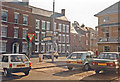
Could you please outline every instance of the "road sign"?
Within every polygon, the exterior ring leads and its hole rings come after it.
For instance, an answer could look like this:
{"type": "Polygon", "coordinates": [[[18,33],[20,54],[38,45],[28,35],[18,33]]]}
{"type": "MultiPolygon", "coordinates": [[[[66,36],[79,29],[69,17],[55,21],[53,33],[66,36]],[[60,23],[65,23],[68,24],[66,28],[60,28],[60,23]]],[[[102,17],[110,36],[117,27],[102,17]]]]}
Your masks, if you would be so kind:
{"type": "Polygon", "coordinates": [[[53,39],[50,37],[46,37],[42,40],[47,41],[51,41],[53,39]]]}
{"type": "Polygon", "coordinates": [[[30,41],[31,42],[35,35],[35,33],[27,33],[27,35],[30,41]]]}

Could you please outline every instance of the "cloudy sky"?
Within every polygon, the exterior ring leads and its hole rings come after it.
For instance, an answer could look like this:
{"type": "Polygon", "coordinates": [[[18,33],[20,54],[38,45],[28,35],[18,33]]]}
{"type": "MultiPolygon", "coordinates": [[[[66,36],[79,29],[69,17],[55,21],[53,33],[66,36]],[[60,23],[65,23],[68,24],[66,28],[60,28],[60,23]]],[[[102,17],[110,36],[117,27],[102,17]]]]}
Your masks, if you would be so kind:
{"type": "MultiPolygon", "coordinates": [[[[84,26],[90,27],[94,27],[98,25],[97,17],[94,17],[94,15],[106,8],[110,6],[119,1],[120,0],[55,0],[55,11],[60,13],[61,11],[61,9],[66,9],[66,16],[68,19],[69,20],[73,23],[74,21],[78,21],[80,25],[84,23],[86,25],[84,26]]],[[[38,7],[44,9],[52,11],[53,9],[53,0],[29,0],[30,4],[30,5],[38,7]]]]}

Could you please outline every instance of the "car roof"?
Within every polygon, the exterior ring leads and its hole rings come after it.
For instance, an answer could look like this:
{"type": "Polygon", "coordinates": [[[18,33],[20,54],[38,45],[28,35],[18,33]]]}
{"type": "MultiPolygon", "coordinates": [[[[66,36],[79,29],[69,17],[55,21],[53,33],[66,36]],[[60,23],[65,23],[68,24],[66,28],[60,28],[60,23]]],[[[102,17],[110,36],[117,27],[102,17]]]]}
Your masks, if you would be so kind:
{"type": "Polygon", "coordinates": [[[3,55],[8,55],[6,56],[15,55],[26,55],[24,54],[0,54],[3,55]]]}
{"type": "Polygon", "coordinates": [[[90,53],[87,51],[77,51],[75,52],[71,52],[74,53],[90,53]]]}
{"type": "Polygon", "coordinates": [[[103,53],[116,53],[120,54],[120,52],[100,52],[103,53]]]}

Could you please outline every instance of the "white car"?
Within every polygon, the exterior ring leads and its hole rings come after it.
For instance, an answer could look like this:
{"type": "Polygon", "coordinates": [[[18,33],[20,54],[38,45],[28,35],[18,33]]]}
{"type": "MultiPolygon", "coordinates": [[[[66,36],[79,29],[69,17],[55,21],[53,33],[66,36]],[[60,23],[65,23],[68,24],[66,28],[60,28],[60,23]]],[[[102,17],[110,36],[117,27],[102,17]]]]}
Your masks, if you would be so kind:
{"type": "Polygon", "coordinates": [[[27,75],[28,75],[31,68],[31,63],[27,56],[24,54],[2,54],[0,58],[2,59],[0,59],[1,61],[1,66],[4,71],[4,76],[7,76],[11,74],[11,73],[24,72],[26,76],[27,75]]]}

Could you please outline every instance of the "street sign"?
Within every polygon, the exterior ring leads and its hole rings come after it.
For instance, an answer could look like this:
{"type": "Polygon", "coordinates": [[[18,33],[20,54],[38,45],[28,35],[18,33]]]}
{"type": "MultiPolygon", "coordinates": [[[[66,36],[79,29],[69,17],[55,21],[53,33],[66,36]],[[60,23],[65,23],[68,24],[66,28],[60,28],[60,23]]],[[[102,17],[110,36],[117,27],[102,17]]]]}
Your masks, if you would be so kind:
{"type": "Polygon", "coordinates": [[[46,37],[42,40],[47,41],[51,41],[53,39],[50,37],[46,37]]]}
{"type": "Polygon", "coordinates": [[[30,41],[31,42],[35,35],[35,33],[27,33],[27,35],[30,41]]]}

